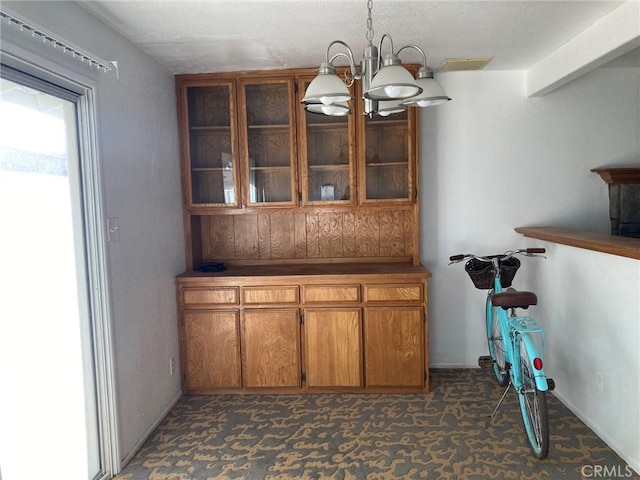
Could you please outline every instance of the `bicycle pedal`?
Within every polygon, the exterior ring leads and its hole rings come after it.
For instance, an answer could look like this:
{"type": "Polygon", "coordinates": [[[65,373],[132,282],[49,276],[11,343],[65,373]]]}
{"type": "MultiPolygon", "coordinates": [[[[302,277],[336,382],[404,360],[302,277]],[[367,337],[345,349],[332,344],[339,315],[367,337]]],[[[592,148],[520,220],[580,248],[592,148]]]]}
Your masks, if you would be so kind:
{"type": "Polygon", "coordinates": [[[549,378],[547,378],[548,389],[549,391],[553,391],[555,388],[555,382],[553,379],[549,378]]]}
{"type": "Polygon", "coordinates": [[[492,357],[487,355],[488,356],[480,356],[478,359],[478,365],[482,368],[492,368],[493,366],[494,361],[493,361],[492,357]]]}

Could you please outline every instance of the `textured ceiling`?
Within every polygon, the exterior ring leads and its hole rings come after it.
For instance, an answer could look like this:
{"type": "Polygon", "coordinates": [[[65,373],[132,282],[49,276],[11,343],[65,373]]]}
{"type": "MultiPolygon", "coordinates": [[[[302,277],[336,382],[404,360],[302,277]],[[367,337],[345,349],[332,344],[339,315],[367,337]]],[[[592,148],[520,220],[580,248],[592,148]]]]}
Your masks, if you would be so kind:
{"type": "MultiPolygon", "coordinates": [[[[332,40],[339,39],[350,44],[358,63],[366,44],[367,2],[363,0],[211,0],[193,1],[166,0],[156,1],[79,1],[81,5],[175,73],[192,73],[306,67],[316,67],[324,60],[327,47],[332,40]]],[[[392,34],[395,49],[407,44],[416,44],[425,50],[429,67],[436,68],[444,58],[495,56],[484,70],[517,70],[529,68],[620,5],[620,1],[575,0],[563,1],[542,0],[532,1],[506,0],[448,1],[374,0],[372,11],[375,45],[384,33],[392,34]]],[[[419,62],[420,58],[413,50],[407,50],[400,56],[405,63],[419,62]]],[[[387,51],[389,46],[386,40],[382,52],[387,51]]]]}

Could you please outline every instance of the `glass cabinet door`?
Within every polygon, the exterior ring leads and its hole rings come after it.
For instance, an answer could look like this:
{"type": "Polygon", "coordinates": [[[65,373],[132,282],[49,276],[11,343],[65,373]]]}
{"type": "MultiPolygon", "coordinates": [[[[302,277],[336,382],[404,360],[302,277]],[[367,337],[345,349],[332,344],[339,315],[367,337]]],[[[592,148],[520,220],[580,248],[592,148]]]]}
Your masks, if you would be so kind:
{"type": "MultiPolygon", "coordinates": [[[[300,127],[298,148],[301,161],[301,179],[302,201],[306,204],[355,204],[355,119],[353,114],[348,116],[329,116],[319,113],[314,113],[306,111],[303,104],[299,104],[300,127]]],[[[303,95],[314,77],[299,79],[298,91],[303,95]]]]}
{"type": "Polygon", "coordinates": [[[240,91],[242,108],[239,116],[242,135],[241,143],[246,167],[245,184],[245,204],[250,206],[269,205],[297,205],[295,156],[294,92],[294,84],[292,79],[272,79],[258,80],[241,80],[240,91]]]}
{"type": "Polygon", "coordinates": [[[189,163],[187,168],[190,206],[230,206],[237,207],[239,203],[239,183],[235,131],[233,118],[234,90],[233,82],[202,86],[186,86],[187,105],[188,143],[187,155],[189,163]]]}
{"type": "Polygon", "coordinates": [[[371,118],[367,116],[362,117],[364,126],[360,132],[360,149],[361,167],[360,174],[363,183],[360,188],[361,202],[412,202],[414,197],[414,166],[416,156],[415,139],[409,134],[411,122],[415,122],[415,109],[408,109],[404,112],[395,114],[386,117],[378,116],[371,118]]]}

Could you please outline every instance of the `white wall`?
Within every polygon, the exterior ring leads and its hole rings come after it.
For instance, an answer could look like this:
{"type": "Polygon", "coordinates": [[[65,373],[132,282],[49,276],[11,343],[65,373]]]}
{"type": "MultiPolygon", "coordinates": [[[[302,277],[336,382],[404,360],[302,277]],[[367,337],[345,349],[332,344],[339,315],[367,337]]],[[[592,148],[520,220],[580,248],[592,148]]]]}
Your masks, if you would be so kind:
{"type": "Polygon", "coordinates": [[[94,80],[97,86],[96,92],[99,151],[106,207],[105,217],[119,217],[120,239],[108,246],[112,317],[114,330],[120,443],[120,454],[123,459],[134,450],[180,394],[179,374],[169,375],[169,357],[179,359],[174,276],[184,271],[184,255],[174,77],[143,53],[81,8],[71,2],[2,2],[5,6],[78,46],[103,58],[119,61],[119,74],[90,72],[86,65],[70,61],[58,50],[36,44],[27,34],[20,40],[23,47],[45,56],[52,62],[67,66],[94,80]]]}
{"type": "Polygon", "coordinates": [[[556,396],[582,419],[638,472],[640,472],[640,434],[638,430],[640,423],[640,261],[556,244],[527,239],[527,246],[541,245],[547,249],[548,259],[530,270],[522,279],[539,296],[540,304],[535,316],[546,327],[547,343],[546,369],[557,383],[556,396]],[[571,287],[559,289],[557,285],[566,285],[571,287]]]}
{"type": "Polygon", "coordinates": [[[596,70],[544,97],[527,99],[524,94],[524,72],[459,72],[439,75],[438,79],[453,100],[443,105],[422,110],[420,121],[421,253],[423,262],[433,273],[430,289],[430,361],[432,366],[473,366],[485,347],[481,305],[485,294],[474,288],[461,266],[444,267],[450,255],[463,252],[492,253],[523,246],[523,237],[513,231],[514,227],[548,225],[578,228],[601,233],[609,232],[607,185],[591,169],[598,166],[640,165],[640,108],[637,102],[640,76],[638,68],[596,70]]]}
{"type": "MultiPolygon", "coordinates": [[[[461,367],[477,365],[477,357],[486,353],[483,311],[484,292],[474,289],[461,264],[444,268],[450,254],[462,253],[490,254],[534,244],[512,230],[518,226],[561,226],[602,233],[609,232],[607,185],[589,169],[605,166],[640,166],[640,70],[636,68],[601,68],[541,98],[524,97],[524,72],[464,72],[441,74],[438,78],[453,101],[421,112],[421,249],[423,262],[433,273],[429,289],[430,359],[431,367],[461,367]]],[[[531,287],[529,276],[538,271],[549,289],[557,289],[553,303],[533,308],[530,313],[541,318],[550,335],[547,351],[549,375],[558,379],[558,395],[637,468],[640,463],[636,427],[622,433],[619,424],[638,419],[640,376],[637,369],[611,375],[611,369],[623,367],[612,361],[611,348],[618,348],[620,356],[638,350],[638,261],[625,260],[617,271],[620,260],[605,254],[598,262],[599,269],[616,266],[609,283],[577,283],[574,278],[598,273],[577,269],[582,263],[594,260],[589,252],[550,248],[549,260],[525,259],[514,285],[531,287]],[[624,321],[586,332],[580,326],[596,327],[603,320],[603,297],[595,294],[601,288],[624,305],[610,311],[611,317],[625,316],[624,321]],[[577,379],[586,379],[591,365],[601,365],[598,388],[603,389],[590,400],[577,379]],[[573,331],[572,365],[565,364],[567,343],[550,337],[564,334],[573,331]],[[632,396],[609,412],[613,392],[620,390],[632,396]],[[607,338],[606,348],[594,348],[597,338],[607,338]],[[551,312],[558,311],[571,314],[560,321],[551,312]],[[582,297],[590,297],[581,305],[576,304],[582,297]],[[628,334],[616,331],[621,326],[628,334]]],[[[541,305],[548,301],[553,291],[541,291],[541,305]]]]}

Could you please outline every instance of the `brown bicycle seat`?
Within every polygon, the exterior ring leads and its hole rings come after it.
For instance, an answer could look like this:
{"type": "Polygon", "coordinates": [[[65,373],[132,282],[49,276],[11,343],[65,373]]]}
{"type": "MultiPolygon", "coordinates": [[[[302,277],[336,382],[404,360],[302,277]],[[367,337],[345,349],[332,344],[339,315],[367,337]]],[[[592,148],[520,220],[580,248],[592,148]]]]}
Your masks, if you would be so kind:
{"type": "Polygon", "coordinates": [[[492,295],[492,305],[505,309],[514,308],[527,308],[531,305],[537,305],[537,297],[535,293],[526,291],[519,291],[512,289],[492,295]]]}

